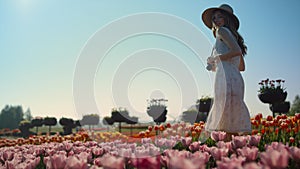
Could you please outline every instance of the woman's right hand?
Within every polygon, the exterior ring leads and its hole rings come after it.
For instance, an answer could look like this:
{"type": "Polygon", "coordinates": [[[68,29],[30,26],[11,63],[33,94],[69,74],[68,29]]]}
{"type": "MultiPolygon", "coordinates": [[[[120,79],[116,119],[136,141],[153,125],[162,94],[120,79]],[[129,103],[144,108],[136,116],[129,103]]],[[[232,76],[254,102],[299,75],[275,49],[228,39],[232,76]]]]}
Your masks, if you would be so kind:
{"type": "Polygon", "coordinates": [[[210,64],[214,64],[215,62],[215,58],[211,56],[207,58],[207,63],[210,64]]]}

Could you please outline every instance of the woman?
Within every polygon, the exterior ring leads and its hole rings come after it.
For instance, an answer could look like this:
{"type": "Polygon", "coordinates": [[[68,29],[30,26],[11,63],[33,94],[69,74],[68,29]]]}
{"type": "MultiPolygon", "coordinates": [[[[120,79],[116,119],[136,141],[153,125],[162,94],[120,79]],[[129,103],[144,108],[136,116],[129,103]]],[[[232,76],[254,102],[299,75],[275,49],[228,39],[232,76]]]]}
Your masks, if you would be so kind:
{"type": "Polygon", "coordinates": [[[207,27],[212,30],[213,34],[216,39],[212,54],[208,59],[207,62],[212,65],[212,71],[216,72],[214,86],[214,102],[206,122],[205,129],[210,132],[213,131],[225,131],[227,134],[227,140],[231,139],[232,135],[237,135],[243,133],[251,133],[251,128],[250,115],[247,107],[243,100],[244,100],[244,82],[240,72],[245,70],[244,58],[243,58],[246,53],[247,48],[244,44],[244,41],[241,35],[237,31],[239,27],[239,20],[233,13],[232,9],[228,4],[224,4],[219,7],[206,9],[202,14],[202,20],[207,27]]]}

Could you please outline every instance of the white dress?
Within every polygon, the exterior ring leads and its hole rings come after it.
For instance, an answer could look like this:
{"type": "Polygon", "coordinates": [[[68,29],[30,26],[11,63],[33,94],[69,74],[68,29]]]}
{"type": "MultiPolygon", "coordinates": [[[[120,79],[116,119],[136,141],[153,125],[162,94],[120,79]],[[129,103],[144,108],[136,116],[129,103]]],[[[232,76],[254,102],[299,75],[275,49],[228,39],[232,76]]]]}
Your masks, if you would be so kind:
{"type": "MultiPolygon", "coordinates": [[[[223,131],[233,133],[247,133],[251,132],[251,128],[250,115],[247,107],[244,101],[244,81],[238,68],[240,61],[240,56],[236,56],[227,61],[220,61],[216,66],[216,70],[214,86],[214,99],[213,104],[206,121],[205,129],[208,131],[223,131]]],[[[216,38],[216,42],[213,51],[213,56],[226,53],[230,50],[225,43],[219,39],[221,38],[217,33],[216,38]]],[[[229,29],[225,28],[229,32],[230,36],[233,36],[229,29]]]]}

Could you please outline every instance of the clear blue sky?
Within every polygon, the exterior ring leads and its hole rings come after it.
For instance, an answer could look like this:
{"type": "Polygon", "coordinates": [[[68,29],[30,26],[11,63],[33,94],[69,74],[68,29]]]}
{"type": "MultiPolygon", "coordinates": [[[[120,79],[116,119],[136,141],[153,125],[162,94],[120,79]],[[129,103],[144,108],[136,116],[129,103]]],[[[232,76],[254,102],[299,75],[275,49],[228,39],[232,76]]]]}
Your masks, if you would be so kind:
{"type": "MultiPolygon", "coordinates": [[[[154,0],[148,1],[134,0],[122,1],[110,0],[104,1],[91,0],[87,1],[69,0],[0,0],[0,7],[0,95],[0,106],[1,110],[6,105],[22,105],[24,109],[30,108],[33,116],[48,116],[81,118],[80,116],[90,112],[78,112],[75,107],[73,94],[74,74],[79,57],[85,46],[93,36],[113,22],[118,22],[127,17],[135,14],[152,13],[159,13],[182,19],[202,32],[205,38],[198,40],[204,44],[212,44],[214,40],[211,31],[206,28],[201,20],[201,14],[206,8],[218,6],[223,3],[227,3],[232,6],[241,23],[239,31],[244,38],[249,49],[246,58],[246,70],[243,74],[246,86],[245,93],[245,101],[252,115],[259,113],[266,115],[271,114],[268,105],[261,103],[257,98],[258,82],[263,79],[286,79],[285,86],[288,92],[288,101],[292,102],[297,94],[300,94],[300,77],[298,73],[300,69],[300,56],[299,52],[300,43],[299,20],[300,16],[297,12],[300,5],[300,1],[296,0],[282,1],[261,0],[237,1],[204,1],[154,0]]],[[[194,54],[180,40],[156,34],[143,34],[138,36],[133,36],[121,42],[113,47],[98,67],[94,76],[94,91],[95,101],[99,109],[100,116],[110,115],[111,109],[116,106],[129,107],[134,110],[132,114],[146,120],[150,118],[145,114],[147,104],[146,99],[151,97],[162,96],[168,99],[169,113],[168,120],[175,118],[184,110],[195,103],[195,100],[203,95],[213,95],[211,79],[213,75],[207,72],[202,62],[198,60],[193,60],[194,54]],[[149,57],[146,52],[150,50],[152,52],[157,52],[157,62],[147,65],[149,57]],[[162,70],[158,62],[163,63],[165,58],[167,72],[162,70]],[[144,65],[144,69],[138,69],[137,65],[144,65]],[[136,69],[126,71],[126,66],[136,69]],[[126,97],[130,105],[122,101],[126,97]],[[129,84],[118,84],[123,80],[129,84]],[[127,77],[127,81],[121,77],[127,77]]],[[[198,56],[205,59],[211,51],[210,47],[203,47],[203,56],[198,56]]],[[[189,31],[182,29],[183,36],[188,36],[189,31]]],[[[116,34],[105,34],[103,38],[108,38],[116,34]]],[[[123,27],[117,27],[116,32],[124,31],[123,27]]],[[[139,27],[146,23],[140,22],[134,26],[139,27]]],[[[174,30],[180,30],[182,25],[178,25],[174,30]]],[[[191,34],[190,41],[195,40],[191,34]]],[[[158,21],[153,21],[156,25],[158,21]]]]}

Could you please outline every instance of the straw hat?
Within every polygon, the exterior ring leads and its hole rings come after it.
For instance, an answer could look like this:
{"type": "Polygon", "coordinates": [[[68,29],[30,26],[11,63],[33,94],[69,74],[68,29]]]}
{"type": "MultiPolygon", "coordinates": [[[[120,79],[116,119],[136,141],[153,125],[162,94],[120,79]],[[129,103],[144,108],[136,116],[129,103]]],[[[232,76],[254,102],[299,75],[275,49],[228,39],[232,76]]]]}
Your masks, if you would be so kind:
{"type": "Polygon", "coordinates": [[[209,8],[205,10],[202,14],[202,19],[204,23],[207,27],[211,29],[212,27],[212,16],[215,10],[220,10],[226,12],[228,15],[229,17],[230,15],[235,25],[237,30],[238,30],[239,26],[239,21],[237,17],[233,14],[233,8],[226,4],[223,4],[218,7],[209,8]]]}

